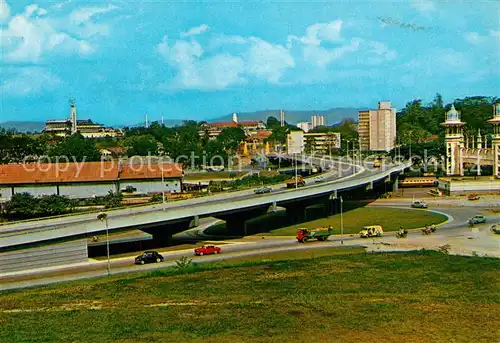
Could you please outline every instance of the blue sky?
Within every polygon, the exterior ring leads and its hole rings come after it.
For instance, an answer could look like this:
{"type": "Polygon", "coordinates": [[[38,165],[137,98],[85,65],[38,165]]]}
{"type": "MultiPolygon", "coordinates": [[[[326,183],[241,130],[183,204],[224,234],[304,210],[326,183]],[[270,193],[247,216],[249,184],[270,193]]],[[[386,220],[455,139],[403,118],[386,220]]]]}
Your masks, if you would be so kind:
{"type": "Polygon", "coordinates": [[[43,120],[69,116],[68,97],[75,97],[80,118],[90,118],[106,124],[133,124],[142,121],[146,111],[150,119],[169,118],[202,120],[231,113],[269,109],[326,109],[334,107],[374,107],[379,100],[391,100],[398,109],[417,97],[429,102],[438,91],[448,101],[467,95],[500,95],[500,1],[463,2],[419,1],[330,1],[326,2],[284,1],[122,1],[48,1],[0,0],[1,57],[0,68],[0,121],[21,120],[43,120]]]}

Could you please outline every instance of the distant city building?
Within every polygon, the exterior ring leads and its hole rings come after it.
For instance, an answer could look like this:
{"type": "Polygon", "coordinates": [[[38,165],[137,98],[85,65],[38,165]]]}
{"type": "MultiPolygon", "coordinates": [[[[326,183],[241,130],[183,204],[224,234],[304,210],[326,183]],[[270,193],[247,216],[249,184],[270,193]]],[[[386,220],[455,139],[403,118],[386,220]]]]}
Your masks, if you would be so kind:
{"type": "Polygon", "coordinates": [[[446,112],[445,120],[442,124],[445,128],[446,162],[446,175],[450,176],[455,175],[464,176],[465,170],[464,164],[476,165],[477,176],[481,175],[481,166],[491,166],[493,170],[493,174],[496,178],[500,178],[500,104],[493,105],[493,118],[487,121],[493,126],[490,146],[488,146],[488,141],[485,136],[484,142],[480,130],[475,134],[471,136],[465,136],[463,127],[465,123],[461,121],[460,114],[453,105],[450,110],[446,112]]]}
{"type": "Polygon", "coordinates": [[[358,131],[361,150],[382,151],[388,152],[395,147],[396,131],[396,109],[391,107],[391,102],[379,102],[377,110],[369,110],[359,111],[358,124],[358,131]]]}
{"type": "Polygon", "coordinates": [[[201,129],[198,135],[202,136],[208,133],[210,139],[214,139],[221,133],[224,128],[235,127],[241,127],[245,132],[247,136],[251,134],[262,130],[266,130],[266,124],[262,121],[239,121],[236,113],[233,113],[232,117],[232,121],[228,122],[224,122],[206,123],[202,124],[201,129]]]}
{"type": "Polygon", "coordinates": [[[336,132],[314,133],[307,133],[300,131],[292,131],[287,136],[287,154],[308,153],[312,153],[317,152],[326,154],[330,154],[334,149],[340,149],[341,138],[340,133],[336,132]]]}
{"type": "Polygon", "coordinates": [[[311,116],[311,122],[298,122],[296,126],[303,130],[303,131],[307,133],[309,131],[317,127],[324,126],[326,126],[325,116],[316,115],[312,115],[314,116],[311,116]]]}
{"type": "Polygon", "coordinates": [[[326,124],[325,117],[320,115],[315,115],[311,116],[311,121],[312,129],[313,129],[320,126],[325,126],[326,124]]]}
{"type": "Polygon", "coordinates": [[[304,149],[304,133],[301,131],[291,131],[287,136],[287,154],[291,155],[303,153],[304,149]]]}
{"type": "Polygon", "coordinates": [[[283,109],[281,109],[280,112],[280,126],[283,127],[285,126],[285,114],[283,109]]]}
{"type": "Polygon", "coordinates": [[[70,118],[63,120],[50,120],[46,121],[44,132],[47,133],[52,133],[61,137],[65,137],[78,132],[86,138],[117,137],[122,136],[122,130],[105,127],[101,124],[95,123],[90,119],[86,120],[77,120],[76,109],[74,102],[72,101],[70,105],[70,118]]]}
{"type": "Polygon", "coordinates": [[[296,126],[302,130],[307,133],[308,131],[312,129],[312,123],[310,122],[298,122],[296,126]]]}

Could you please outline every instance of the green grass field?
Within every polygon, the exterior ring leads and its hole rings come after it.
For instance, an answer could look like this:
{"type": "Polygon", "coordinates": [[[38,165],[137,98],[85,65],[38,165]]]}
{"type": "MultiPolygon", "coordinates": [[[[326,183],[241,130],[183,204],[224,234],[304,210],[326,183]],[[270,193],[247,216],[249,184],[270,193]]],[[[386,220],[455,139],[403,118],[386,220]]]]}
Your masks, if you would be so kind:
{"type": "Polygon", "coordinates": [[[270,342],[473,342],[497,342],[500,338],[499,324],[500,312],[500,259],[449,256],[434,252],[367,254],[357,249],[339,249],[324,249],[261,255],[245,261],[228,261],[217,264],[201,265],[183,273],[172,268],[148,273],[94,279],[25,290],[5,292],[0,297],[0,342],[270,342]]]}
{"type": "MultiPolygon", "coordinates": [[[[344,234],[357,234],[366,225],[382,225],[385,231],[397,231],[401,225],[407,229],[419,228],[429,224],[438,224],[447,220],[447,216],[427,211],[399,209],[395,208],[381,207],[361,207],[343,213],[344,229],[344,234]]],[[[282,211],[275,213],[271,213],[265,216],[248,221],[247,227],[249,233],[256,233],[264,235],[274,235],[279,236],[296,235],[297,228],[315,228],[332,226],[335,234],[340,234],[340,214],[292,225],[287,224],[286,212],[282,211]]],[[[226,229],[225,224],[219,224],[206,230],[206,234],[219,235],[232,235],[226,229]]]]}
{"type": "MultiPolygon", "coordinates": [[[[439,214],[426,211],[378,207],[362,207],[343,213],[344,233],[349,234],[357,234],[365,225],[381,225],[385,231],[397,231],[402,226],[407,229],[421,228],[427,224],[438,224],[447,220],[446,216],[439,214]]],[[[271,231],[266,235],[296,235],[297,228],[310,228],[327,227],[331,225],[334,229],[336,234],[340,234],[340,214],[290,226],[271,231]]]]}

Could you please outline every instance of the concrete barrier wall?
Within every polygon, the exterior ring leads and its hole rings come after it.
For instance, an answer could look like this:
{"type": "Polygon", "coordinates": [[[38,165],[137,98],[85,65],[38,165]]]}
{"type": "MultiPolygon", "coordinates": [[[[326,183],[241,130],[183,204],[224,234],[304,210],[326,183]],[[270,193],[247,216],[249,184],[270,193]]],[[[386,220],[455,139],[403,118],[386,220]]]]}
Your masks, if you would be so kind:
{"type": "Polygon", "coordinates": [[[69,264],[88,262],[88,258],[87,239],[79,239],[73,241],[43,246],[0,253],[0,274],[10,272],[34,269],[69,264]]]}
{"type": "Polygon", "coordinates": [[[464,192],[476,192],[497,194],[500,193],[500,180],[484,181],[480,181],[476,180],[467,182],[468,181],[458,181],[450,180],[452,181],[443,180],[439,180],[439,189],[443,190],[447,194],[454,194],[464,192]]]}

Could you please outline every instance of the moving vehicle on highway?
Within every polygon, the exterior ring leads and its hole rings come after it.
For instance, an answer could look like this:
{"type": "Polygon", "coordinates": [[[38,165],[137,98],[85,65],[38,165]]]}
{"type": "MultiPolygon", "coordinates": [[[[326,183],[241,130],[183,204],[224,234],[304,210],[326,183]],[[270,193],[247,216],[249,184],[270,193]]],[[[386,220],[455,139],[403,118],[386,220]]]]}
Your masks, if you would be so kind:
{"type": "Polygon", "coordinates": [[[481,197],[477,194],[471,194],[466,198],[471,201],[479,200],[480,198],[481,197]]]}
{"type": "Polygon", "coordinates": [[[422,209],[428,208],[428,205],[424,202],[420,200],[418,200],[414,201],[411,205],[412,208],[424,208],[422,209]]]}
{"type": "Polygon", "coordinates": [[[152,263],[154,262],[159,263],[164,261],[164,259],[162,255],[155,251],[146,251],[141,255],[137,256],[135,259],[135,264],[139,264],[143,265],[147,263],[152,263]]]}
{"type": "Polygon", "coordinates": [[[361,238],[377,237],[381,237],[383,234],[383,230],[382,226],[378,225],[373,225],[371,226],[366,226],[361,230],[359,234],[361,238]]]}
{"type": "Polygon", "coordinates": [[[298,177],[287,180],[286,183],[287,188],[290,188],[301,187],[305,186],[305,180],[300,176],[298,176],[298,177]]]}
{"type": "Polygon", "coordinates": [[[202,246],[194,249],[194,254],[198,256],[200,256],[212,254],[218,254],[222,252],[222,249],[219,247],[212,245],[208,245],[206,246],[202,246]]]}
{"type": "Polygon", "coordinates": [[[327,228],[320,228],[311,230],[307,229],[301,229],[297,230],[297,234],[296,239],[301,243],[305,243],[309,240],[313,239],[317,239],[319,241],[325,241],[327,240],[329,236],[333,234],[333,230],[331,226],[327,228]]]}
{"type": "Polygon", "coordinates": [[[255,194],[263,194],[272,192],[272,188],[265,186],[259,188],[254,191],[255,194]]]}
{"type": "Polygon", "coordinates": [[[487,218],[485,216],[481,215],[476,215],[469,219],[469,224],[487,223],[487,218]]]}
{"type": "Polygon", "coordinates": [[[402,228],[401,227],[397,233],[396,232],[396,237],[399,238],[406,238],[408,233],[408,231],[402,228]]]}
{"type": "Polygon", "coordinates": [[[373,167],[374,168],[380,168],[382,165],[382,160],[383,160],[381,156],[376,156],[378,157],[374,160],[373,167]]]}
{"type": "Polygon", "coordinates": [[[430,225],[432,226],[426,225],[424,229],[423,227],[422,230],[421,228],[422,234],[427,235],[431,234],[432,233],[436,232],[436,230],[437,230],[435,225],[430,225]]]}
{"type": "Polygon", "coordinates": [[[315,182],[318,183],[325,182],[326,180],[323,176],[319,176],[315,178],[315,182]]]}

